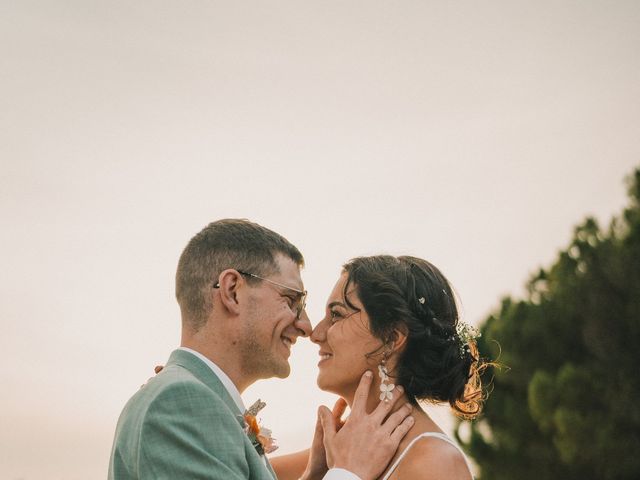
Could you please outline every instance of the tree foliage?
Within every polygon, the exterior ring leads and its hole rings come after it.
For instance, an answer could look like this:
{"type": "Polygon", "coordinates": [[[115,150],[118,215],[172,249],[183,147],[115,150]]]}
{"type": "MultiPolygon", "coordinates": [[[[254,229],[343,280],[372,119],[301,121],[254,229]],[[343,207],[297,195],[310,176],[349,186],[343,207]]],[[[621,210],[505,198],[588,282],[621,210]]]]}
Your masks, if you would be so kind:
{"type": "Polygon", "coordinates": [[[526,299],[504,298],[498,311],[484,322],[479,340],[480,352],[488,352],[503,367],[487,369],[484,380],[491,383],[492,390],[481,419],[472,425],[469,440],[462,442],[481,469],[481,480],[574,479],[640,479],[640,168],[628,178],[630,205],[603,232],[593,218],[589,218],[576,228],[571,242],[550,268],[540,270],[528,282],[526,299]]]}

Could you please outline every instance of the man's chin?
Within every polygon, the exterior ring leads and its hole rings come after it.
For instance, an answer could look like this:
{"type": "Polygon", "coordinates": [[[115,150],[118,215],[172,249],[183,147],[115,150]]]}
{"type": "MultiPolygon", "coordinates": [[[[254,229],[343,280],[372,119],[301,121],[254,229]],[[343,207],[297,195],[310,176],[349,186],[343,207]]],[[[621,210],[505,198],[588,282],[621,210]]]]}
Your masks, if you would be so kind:
{"type": "Polygon", "coordinates": [[[288,364],[287,363],[285,368],[284,365],[278,372],[275,376],[278,378],[286,378],[290,375],[291,371],[290,365],[288,364]]]}
{"type": "Polygon", "coordinates": [[[283,379],[288,377],[290,375],[291,369],[290,365],[287,363],[282,363],[284,364],[273,365],[269,372],[265,372],[264,378],[279,378],[283,379]]]}

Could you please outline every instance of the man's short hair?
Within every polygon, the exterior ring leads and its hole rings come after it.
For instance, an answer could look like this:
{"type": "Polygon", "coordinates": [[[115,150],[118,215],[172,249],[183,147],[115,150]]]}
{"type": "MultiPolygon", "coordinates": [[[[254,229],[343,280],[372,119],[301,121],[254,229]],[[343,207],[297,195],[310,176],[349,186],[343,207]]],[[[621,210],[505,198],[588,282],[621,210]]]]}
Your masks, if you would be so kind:
{"type": "MultiPolygon", "coordinates": [[[[176,274],[176,297],[181,309],[183,321],[196,331],[205,324],[213,306],[212,301],[212,289],[222,271],[231,268],[248,272],[261,276],[268,276],[278,272],[275,256],[281,254],[289,258],[302,268],[304,260],[299,250],[282,236],[273,231],[262,226],[244,219],[222,219],[209,224],[190,240],[181,255],[176,274]]],[[[252,277],[247,277],[247,281],[255,281],[252,277]]]]}

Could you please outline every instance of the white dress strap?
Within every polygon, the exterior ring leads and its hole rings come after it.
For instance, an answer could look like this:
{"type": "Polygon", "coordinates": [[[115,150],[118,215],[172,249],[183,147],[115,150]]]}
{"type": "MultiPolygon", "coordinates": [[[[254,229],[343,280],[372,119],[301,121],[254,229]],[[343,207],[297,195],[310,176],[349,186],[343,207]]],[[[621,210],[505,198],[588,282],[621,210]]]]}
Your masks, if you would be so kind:
{"type": "Polygon", "coordinates": [[[422,438],[431,437],[438,438],[448,443],[458,449],[463,456],[468,468],[471,473],[471,469],[469,463],[466,456],[459,446],[450,438],[444,434],[436,432],[424,432],[413,439],[407,446],[396,460],[392,466],[382,480],[387,480],[392,474],[410,449],[416,442],[422,438]]]}

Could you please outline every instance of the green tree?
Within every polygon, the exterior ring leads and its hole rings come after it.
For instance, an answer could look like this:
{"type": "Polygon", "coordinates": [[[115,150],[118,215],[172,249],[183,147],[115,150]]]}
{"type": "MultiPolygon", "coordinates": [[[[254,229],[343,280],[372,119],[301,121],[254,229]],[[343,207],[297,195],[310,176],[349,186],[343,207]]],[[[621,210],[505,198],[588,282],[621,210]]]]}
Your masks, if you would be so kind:
{"type": "Polygon", "coordinates": [[[640,167],[628,179],[630,203],[619,218],[614,218],[607,231],[601,230],[593,218],[589,218],[576,228],[573,240],[549,269],[542,269],[528,281],[526,300],[503,299],[499,310],[484,322],[479,340],[480,351],[489,353],[503,368],[488,368],[484,380],[491,383],[491,392],[481,419],[471,425],[471,434],[467,441],[461,441],[480,468],[482,480],[572,479],[639,479],[640,472],[640,167]]]}

